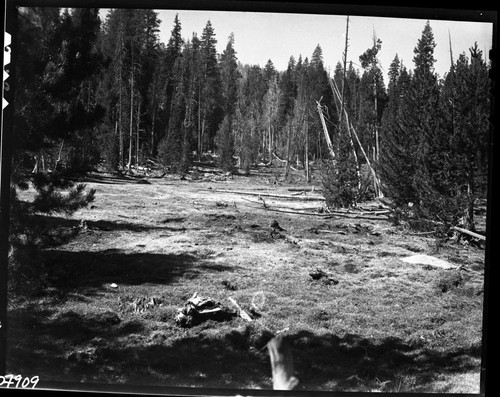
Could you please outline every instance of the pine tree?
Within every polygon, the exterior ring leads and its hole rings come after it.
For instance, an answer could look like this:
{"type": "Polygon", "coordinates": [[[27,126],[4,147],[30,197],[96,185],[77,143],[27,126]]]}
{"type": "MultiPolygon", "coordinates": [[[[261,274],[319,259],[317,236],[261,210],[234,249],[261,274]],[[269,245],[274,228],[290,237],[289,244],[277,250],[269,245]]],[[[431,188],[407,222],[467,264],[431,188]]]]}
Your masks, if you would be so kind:
{"type": "Polygon", "coordinates": [[[92,84],[94,76],[99,73],[103,61],[96,47],[97,32],[100,27],[96,9],[87,9],[72,14],[68,11],[59,16],[59,9],[23,9],[27,16],[20,28],[20,43],[26,42],[33,48],[27,49],[23,48],[19,54],[19,92],[16,96],[16,101],[23,105],[16,108],[15,116],[16,142],[22,150],[16,154],[22,157],[28,155],[35,159],[34,171],[58,168],[64,162],[75,171],[85,171],[98,161],[98,157],[86,143],[91,142],[94,138],[94,126],[104,117],[104,110],[95,100],[93,96],[92,84]]]}
{"type": "Polygon", "coordinates": [[[442,171],[444,179],[447,185],[447,194],[450,198],[452,211],[449,222],[463,227],[469,230],[475,230],[474,217],[474,202],[479,197],[484,196],[487,183],[488,143],[489,125],[488,121],[489,109],[489,98],[487,94],[489,87],[489,83],[487,66],[476,43],[470,50],[470,60],[465,54],[461,54],[446,76],[443,86],[440,104],[443,132],[448,138],[448,155],[442,171]]]}
{"type": "Polygon", "coordinates": [[[213,149],[213,144],[212,140],[219,123],[217,116],[217,106],[219,102],[219,89],[220,83],[217,56],[216,47],[217,42],[213,26],[209,20],[203,30],[200,42],[200,82],[198,96],[199,107],[198,122],[198,156],[200,159],[204,149],[213,149]]]}
{"type": "Polygon", "coordinates": [[[264,98],[266,94],[267,85],[265,71],[257,65],[242,65],[239,72],[246,71],[245,75],[240,79],[239,96],[237,111],[237,128],[236,126],[237,138],[236,146],[240,159],[240,167],[245,173],[249,172],[251,164],[256,162],[259,154],[263,154],[265,145],[264,140],[265,134],[263,126],[265,123],[265,110],[264,98]]]}
{"type": "Polygon", "coordinates": [[[438,174],[443,170],[443,150],[446,150],[446,140],[439,127],[439,89],[437,77],[434,71],[434,49],[436,45],[430,23],[426,22],[422,35],[414,51],[415,55],[413,60],[415,64],[414,73],[409,88],[409,93],[405,109],[406,117],[403,125],[410,134],[411,146],[415,151],[415,173],[412,180],[416,195],[414,203],[418,204],[416,209],[425,217],[439,216],[440,209],[443,205],[442,185],[438,174]]]}
{"type": "Polygon", "coordinates": [[[397,205],[406,205],[410,202],[414,202],[415,198],[415,192],[412,182],[416,164],[414,144],[412,145],[407,132],[403,127],[408,109],[406,103],[409,92],[409,88],[411,77],[405,66],[399,66],[396,71],[394,61],[391,70],[389,97],[388,105],[384,113],[384,117],[382,126],[381,159],[379,166],[385,194],[393,199],[397,205]]]}
{"type": "Polygon", "coordinates": [[[264,98],[263,121],[264,130],[267,130],[268,158],[270,163],[272,160],[272,154],[276,144],[276,122],[280,92],[279,91],[277,76],[276,72],[270,79],[268,83],[268,89],[264,98]]]}
{"type": "Polygon", "coordinates": [[[61,213],[70,214],[86,206],[95,199],[95,190],[86,191],[84,184],[76,184],[56,168],[63,156],[82,156],[81,153],[70,153],[79,147],[88,150],[87,146],[81,145],[83,139],[93,135],[94,128],[103,117],[102,108],[95,103],[92,86],[93,78],[100,68],[100,55],[96,43],[98,25],[97,10],[93,9],[60,12],[59,8],[29,8],[21,7],[19,13],[17,65],[15,72],[16,86],[13,129],[16,137],[13,153],[14,171],[11,177],[13,184],[11,191],[10,232],[11,248],[9,262],[10,287],[22,286],[31,293],[43,284],[43,273],[42,264],[33,258],[38,258],[37,245],[48,233],[47,229],[31,223],[34,213],[61,213]],[[36,191],[33,202],[28,204],[16,200],[17,189],[28,189],[28,182],[32,183],[36,191]],[[23,254],[28,246],[30,255],[23,254]]]}
{"type": "Polygon", "coordinates": [[[235,167],[234,162],[234,138],[233,125],[235,112],[238,96],[238,80],[240,76],[237,67],[237,62],[236,53],[234,49],[234,35],[230,34],[226,48],[220,57],[221,89],[221,101],[224,118],[222,123],[217,133],[216,142],[219,154],[219,165],[225,170],[229,172],[234,172],[235,167]]]}

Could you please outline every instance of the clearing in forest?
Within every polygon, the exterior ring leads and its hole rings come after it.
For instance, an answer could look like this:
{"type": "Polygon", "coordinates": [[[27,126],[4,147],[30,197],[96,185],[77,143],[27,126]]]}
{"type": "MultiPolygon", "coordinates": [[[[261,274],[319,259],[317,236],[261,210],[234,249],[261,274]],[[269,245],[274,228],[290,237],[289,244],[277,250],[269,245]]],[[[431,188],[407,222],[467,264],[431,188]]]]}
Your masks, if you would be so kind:
{"type": "MultiPolygon", "coordinates": [[[[363,219],[346,214],[327,214],[317,211],[323,206],[322,195],[308,187],[302,192],[299,185],[269,183],[268,175],[258,171],[255,175],[216,179],[207,174],[197,180],[181,180],[177,177],[149,178],[116,177],[97,173],[86,178],[87,187],[97,189],[93,205],[70,216],[37,216],[32,222],[49,225],[55,232],[38,260],[47,268],[48,284],[42,295],[10,301],[9,306],[10,331],[9,336],[8,370],[28,376],[39,375],[41,380],[248,389],[272,389],[271,373],[266,343],[274,333],[283,332],[291,343],[299,390],[479,393],[483,303],[484,250],[405,231],[392,225],[373,202],[363,219]],[[174,322],[178,311],[195,292],[234,309],[230,297],[252,318],[251,322],[238,315],[224,321],[207,320],[188,328],[174,322]],[[451,264],[447,269],[430,264],[408,263],[402,258],[426,254],[451,264]]],[[[27,191],[22,198],[29,201],[33,192],[27,191]]]]}

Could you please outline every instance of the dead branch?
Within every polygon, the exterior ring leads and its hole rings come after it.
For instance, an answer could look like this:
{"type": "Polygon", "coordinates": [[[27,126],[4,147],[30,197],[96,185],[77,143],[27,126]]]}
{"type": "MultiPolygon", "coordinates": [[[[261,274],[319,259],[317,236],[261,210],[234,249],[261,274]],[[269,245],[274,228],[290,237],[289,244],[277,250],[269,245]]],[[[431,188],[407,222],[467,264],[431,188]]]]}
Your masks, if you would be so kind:
{"type": "Polygon", "coordinates": [[[288,160],[284,160],[280,158],[279,158],[275,152],[272,153],[275,158],[279,161],[283,163],[286,163],[287,161],[288,160]]]}
{"type": "Polygon", "coordinates": [[[228,299],[237,309],[240,316],[241,317],[247,321],[251,322],[252,320],[252,319],[240,306],[236,301],[234,298],[230,297],[228,299]]]}
{"type": "Polygon", "coordinates": [[[315,232],[319,233],[336,234],[346,235],[348,233],[346,232],[341,230],[337,231],[328,230],[320,229],[316,229],[315,232]]]}
{"type": "Polygon", "coordinates": [[[481,240],[484,241],[486,240],[486,236],[470,231],[462,228],[455,226],[450,229],[455,230],[461,233],[466,234],[470,236],[481,240]]]}

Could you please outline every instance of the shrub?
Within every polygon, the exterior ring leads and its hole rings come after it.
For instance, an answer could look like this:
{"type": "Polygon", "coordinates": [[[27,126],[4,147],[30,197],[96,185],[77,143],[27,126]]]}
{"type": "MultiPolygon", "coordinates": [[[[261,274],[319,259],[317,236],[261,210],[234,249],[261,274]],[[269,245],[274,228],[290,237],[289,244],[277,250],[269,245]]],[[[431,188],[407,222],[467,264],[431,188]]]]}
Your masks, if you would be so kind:
{"type": "Polygon", "coordinates": [[[358,179],[354,168],[350,168],[348,164],[344,164],[340,161],[333,162],[331,161],[325,161],[320,165],[323,190],[323,194],[325,198],[327,206],[335,208],[342,207],[349,207],[354,205],[358,199],[358,179]]]}

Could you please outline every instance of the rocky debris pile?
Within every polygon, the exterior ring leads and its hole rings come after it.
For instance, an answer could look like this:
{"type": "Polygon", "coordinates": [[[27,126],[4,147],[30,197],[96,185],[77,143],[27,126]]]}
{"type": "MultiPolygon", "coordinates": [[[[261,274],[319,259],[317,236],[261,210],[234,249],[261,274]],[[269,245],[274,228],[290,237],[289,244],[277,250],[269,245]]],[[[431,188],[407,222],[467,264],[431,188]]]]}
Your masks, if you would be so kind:
{"type": "Polygon", "coordinates": [[[230,320],[238,315],[236,311],[224,306],[220,303],[209,297],[201,297],[195,292],[193,296],[188,300],[183,308],[179,308],[175,318],[176,325],[187,328],[194,326],[208,320],[221,321],[226,321],[230,320]]]}
{"type": "Polygon", "coordinates": [[[321,281],[323,284],[328,285],[335,285],[339,283],[339,281],[337,280],[330,274],[321,269],[317,268],[309,272],[310,277],[315,281],[321,281]]]}

